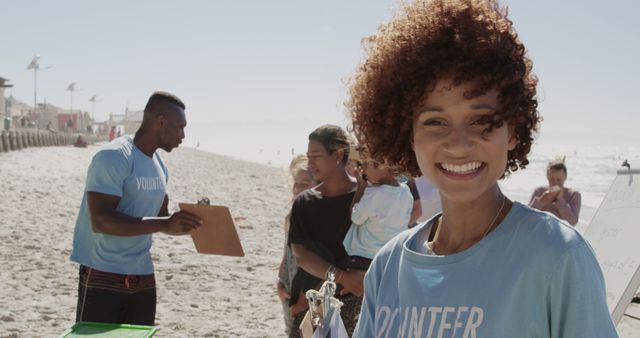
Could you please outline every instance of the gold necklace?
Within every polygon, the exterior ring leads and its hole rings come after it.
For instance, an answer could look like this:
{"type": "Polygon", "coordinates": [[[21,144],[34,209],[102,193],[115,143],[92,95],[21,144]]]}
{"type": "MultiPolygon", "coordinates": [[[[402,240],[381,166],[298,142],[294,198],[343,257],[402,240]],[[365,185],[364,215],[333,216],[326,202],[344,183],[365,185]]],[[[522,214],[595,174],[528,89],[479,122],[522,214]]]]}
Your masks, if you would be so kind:
{"type": "MultiPolygon", "coordinates": [[[[434,248],[438,238],[439,238],[440,229],[442,228],[443,224],[443,217],[442,214],[438,220],[438,226],[432,242],[427,241],[426,246],[428,254],[434,254],[434,248]]],[[[496,221],[502,212],[504,207],[506,203],[506,197],[503,195],[501,207],[496,214],[494,218],[487,228],[478,242],[485,238],[486,236],[493,227],[496,221]]]]}

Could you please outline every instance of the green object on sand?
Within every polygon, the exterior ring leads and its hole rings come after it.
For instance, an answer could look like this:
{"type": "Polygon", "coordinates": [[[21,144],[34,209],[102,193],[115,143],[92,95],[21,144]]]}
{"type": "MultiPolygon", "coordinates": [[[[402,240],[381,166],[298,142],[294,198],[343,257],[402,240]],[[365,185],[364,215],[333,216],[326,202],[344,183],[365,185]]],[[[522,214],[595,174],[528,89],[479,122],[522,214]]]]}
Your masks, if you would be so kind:
{"type": "Polygon", "coordinates": [[[60,338],[80,337],[103,338],[143,338],[152,337],[157,329],[152,326],[133,325],[125,324],[97,323],[95,322],[78,322],[70,329],[61,335],[60,338]]]}

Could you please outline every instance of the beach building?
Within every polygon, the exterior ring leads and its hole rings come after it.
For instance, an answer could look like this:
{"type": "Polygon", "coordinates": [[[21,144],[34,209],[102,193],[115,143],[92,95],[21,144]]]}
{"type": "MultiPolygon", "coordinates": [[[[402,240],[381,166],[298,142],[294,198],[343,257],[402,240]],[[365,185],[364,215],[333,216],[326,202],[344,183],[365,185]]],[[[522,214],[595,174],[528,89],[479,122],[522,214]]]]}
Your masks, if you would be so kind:
{"type": "Polygon", "coordinates": [[[81,132],[85,132],[87,125],[91,125],[93,121],[87,111],[75,110],[71,111],[46,102],[42,103],[38,103],[38,110],[35,112],[32,106],[19,100],[10,95],[5,101],[6,116],[11,120],[11,125],[17,128],[32,128],[45,129],[49,128],[56,131],[81,132]]]}
{"type": "Polygon", "coordinates": [[[143,118],[144,110],[129,110],[127,106],[124,114],[110,114],[109,123],[110,126],[116,126],[122,133],[127,134],[133,134],[137,131],[141,124],[143,118]]]}
{"type": "Polygon", "coordinates": [[[24,124],[26,125],[30,115],[33,110],[32,106],[18,100],[14,96],[9,96],[5,101],[6,117],[11,120],[11,125],[15,127],[20,127],[24,124]]]}
{"type": "Polygon", "coordinates": [[[56,113],[57,129],[75,133],[80,132],[86,132],[86,126],[92,124],[88,113],[74,110],[74,111],[70,113],[67,109],[63,112],[56,113]]]}

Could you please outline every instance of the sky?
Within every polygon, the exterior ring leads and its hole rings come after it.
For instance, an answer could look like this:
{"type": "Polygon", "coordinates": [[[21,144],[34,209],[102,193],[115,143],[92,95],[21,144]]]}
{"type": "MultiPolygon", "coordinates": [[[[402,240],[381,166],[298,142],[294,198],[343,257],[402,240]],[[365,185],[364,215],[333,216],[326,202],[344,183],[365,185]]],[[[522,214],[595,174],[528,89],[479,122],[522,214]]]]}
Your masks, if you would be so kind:
{"type": "MultiPolygon", "coordinates": [[[[288,123],[300,128],[327,123],[348,124],[343,103],[347,98],[346,82],[363,58],[361,39],[376,32],[379,24],[391,18],[399,4],[391,0],[258,1],[237,0],[221,1],[44,1],[22,0],[0,2],[3,23],[0,35],[0,77],[8,78],[14,87],[6,92],[29,104],[33,104],[34,88],[33,71],[25,69],[35,54],[40,56],[40,66],[52,68],[38,72],[38,102],[46,101],[64,108],[70,106],[70,93],[64,90],[74,81],[77,90],[73,95],[73,108],[92,112],[91,97],[96,94],[95,115],[97,120],[107,119],[109,112],[122,114],[126,108],[140,110],[153,90],[166,90],[178,95],[186,103],[189,125],[186,133],[206,133],[206,126],[245,123],[249,125],[288,123]]],[[[539,139],[543,143],[594,145],[640,145],[640,114],[637,102],[640,74],[640,25],[636,24],[640,5],[639,1],[549,0],[507,0],[510,16],[534,63],[534,72],[539,78],[539,110],[544,119],[539,139]]]]}

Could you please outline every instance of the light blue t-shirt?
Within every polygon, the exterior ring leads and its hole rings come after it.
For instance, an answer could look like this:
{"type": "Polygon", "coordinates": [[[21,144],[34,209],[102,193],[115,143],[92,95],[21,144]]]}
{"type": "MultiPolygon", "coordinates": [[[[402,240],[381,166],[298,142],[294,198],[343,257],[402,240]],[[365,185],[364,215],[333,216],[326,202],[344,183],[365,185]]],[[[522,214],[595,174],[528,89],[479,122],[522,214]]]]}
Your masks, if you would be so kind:
{"type": "Polygon", "coordinates": [[[124,136],[113,141],[98,151],[94,156],[88,170],[84,195],[75,227],[71,260],[94,269],[113,273],[133,275],[152,274],[154,270],[150,252],[152,241],[152,234],[133,236],[117,236],[93,232],[87,204],[86,192],[89,191],[121,197],[116,211],[132,217],[158,216],[165,197],[168,174],[165,166],[156,152],[151,159],[135,146],[130,136],[124,136]]]}
{"type": "Polygon", "coordinates": [[[359,321],[353,337],[416,337],[439,338],[447,337],[510,338],[548,337],[567,338],[601,338],[618,337],[607,308],[603,275],[590,246],[579,233],[550,214],[536,211],[516,202],[502,223],[482,240],[463,252],[446,256],[419,254],[416,249],[421,243],[416,243],[422,231],[428,231],[431,225],[429,221],[397,236],[384,247],[375,258],[365,278],[364,287],[365,294],[359,321]]]}

